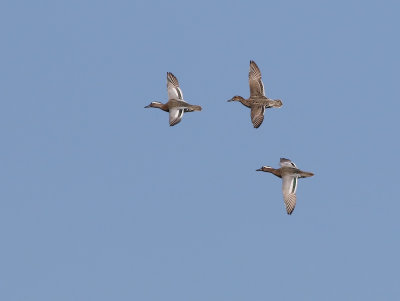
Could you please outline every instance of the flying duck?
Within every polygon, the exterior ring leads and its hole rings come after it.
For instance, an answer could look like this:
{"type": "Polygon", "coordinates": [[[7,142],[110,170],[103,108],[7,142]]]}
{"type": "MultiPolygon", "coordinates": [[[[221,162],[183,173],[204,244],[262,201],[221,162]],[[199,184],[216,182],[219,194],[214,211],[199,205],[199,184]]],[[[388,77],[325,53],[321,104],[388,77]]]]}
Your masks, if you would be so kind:
{"type": "Polygon", "coordinates": [[[202,111],[201,106],[196,105],[192,105],[186,102],[183,98],[182,90],[180,89],[178,81],[176,77],[172,73],[168,72],[167,75],[167,81],[168,101],[164,104],[160,102],[154,101],[144,108],[158,108],[164,111],[169,112],[169,123],[171,127],[177,124],[181,121],[184,112],[202,111]]]}
{"type": "Polygon", "coordinates": [[[239,101],[245,106],[251,109],[251,118],[254,128],[258,128],[262,124],[264,117],[265,109],[274,107],[279,109],[282,105],[282,101],[279,99],[274,100],[269,98],[265,96],[265,92],[260,70],[257,65],[254,61],[250,61],[249,81],[250,91],[250,97],[247,99],[245,99],[241,96],[236,95],[231,99],[227,102],[234,101],[239,101]]]}
{"type": "Polygon", "coordinates": [[[313,173],[300,170],[290,159],[280,158],[280,169],[275,169],[269,166],[263,166],[259,169],[257,171],[269,172],[282,179],[282,187],[283,197],[286,208],[288,214],[291,215],[295,207],[296,203],[296,191],[298,183],[298,178],[310,177],[314,175],[313,173]]]}

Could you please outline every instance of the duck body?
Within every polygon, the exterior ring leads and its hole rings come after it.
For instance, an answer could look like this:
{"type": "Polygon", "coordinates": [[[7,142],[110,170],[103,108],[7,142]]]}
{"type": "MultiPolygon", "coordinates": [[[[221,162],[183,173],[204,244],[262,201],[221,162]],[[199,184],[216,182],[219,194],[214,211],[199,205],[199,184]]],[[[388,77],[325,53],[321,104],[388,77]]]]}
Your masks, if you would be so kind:
{"type": "Polygon", "coordinates": [[[159,102],[155,101],[144,107],[146,108],[158,108],[164,111],[169,112],[169,123],[171,127],[177,124],[181,121],[184,112],[202,111],[201,106],[196,105],[192,105],[188,103],[183,99],[183,95],[181,90],[177,79],[172,73],[168,72],[167,75],[167,80],[168,102],[164,103],[159,102]]]}
{"type": "Polygon", "coordinates": [[[282,190],[284,201],[286,208],[288,214],[291,215],[296,205],[296,192],[298,184],[298,179],[303,178],[310,177],[314,175],[312,172],[303,171],[297,168],[297,166],[291,161],[289,159],[281,158],[280,163],[281,167],[279,169],[275,169],[269,166],[263,166],[259,169],[257,171],[269,172],[282,179],[282,190]]]}
{"type": "Polygon", "coordinates": [[[280,108],[282,105],[282,101],[278,99],[276,100],[268,98],[264,96],[261,96],[257,97],[252,97],[249,99],[251,102],[253,106],[257,106],[262,105],[266,107],[267,108],[280,108]]]}
{"type": "Polygon", "coordinates": [[[278,169],[275,169],[269,166],[263,166],[263,167],[257,170],[258,171],[268,172],[273,174],[281,179],[284,175],[288,175],[299,178],[303,178],[313,176],[314,174],[310,172],[306,172],[296,168],[290,167],[282,167],[278,169]]]}
{"type": "Polygon", "coordinates": [[[279,99],[271,99],[265,96],[265,92],[260,70],[257,65],[254,61],[250,61],[249,81],[250,91],[250,96],[247,100],[241,96],[237,95],[232,98],[227,102],[234,101],[239,101],[245,106],[251,109],[251,118],[254,128],[258,128],[262,123],[264,119],[265,108],[280,108],[282,105],[282,101],[279,99]]]}
{"type": "Polygon", "coordinates": [[[160,102],[153,102],[151,103],[147,106],[145,108],[153,107],[154,108],[158,108],[164,111],[169,112],[171,108],[172,109],[176,108],[183,109],[185,113],[186,112],[200,111],[202,110],[201,106],[193,105],[187,103],[187,102],[180,100],[175,99],[171,99],[166,103],[164,104],[160,102]]]}

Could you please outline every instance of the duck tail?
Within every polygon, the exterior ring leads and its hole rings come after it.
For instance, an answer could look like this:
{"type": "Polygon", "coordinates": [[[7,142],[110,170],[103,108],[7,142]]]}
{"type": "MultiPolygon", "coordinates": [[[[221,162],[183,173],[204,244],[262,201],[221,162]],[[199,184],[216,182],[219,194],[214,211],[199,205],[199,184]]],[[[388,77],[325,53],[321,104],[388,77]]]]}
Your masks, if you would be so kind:
{"type": "Polygon", "coordinates": [[[314,173],[308,172],[304,172],[304,170],[301,174],[301,176],[302,178],[314,176],[314,173]]]}
{"type": "Polygon", "coordinates": [[[282,107],[283,104],[281,100],[279,99],[274,99],[276,100],[272,100],[272,102],[270,106],[271,107],[278,108],[282,107]]]}
{"type": "Polygon", "coordinates": [[[202,107],[197,105],[191,105],[190,108],[190,110],[195,111],[201,111],[202,109],[202,107]]]}

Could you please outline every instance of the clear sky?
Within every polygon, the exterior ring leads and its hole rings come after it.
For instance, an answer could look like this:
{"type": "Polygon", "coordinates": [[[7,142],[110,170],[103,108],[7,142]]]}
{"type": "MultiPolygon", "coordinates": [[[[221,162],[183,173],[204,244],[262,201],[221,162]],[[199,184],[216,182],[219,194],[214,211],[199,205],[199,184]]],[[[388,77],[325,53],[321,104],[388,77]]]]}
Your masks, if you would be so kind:
{"type": "Polygon", "coordinates": [[[398,177],[400,90],[399,3],[394,1],[68,1],[2,1],[0,5],[0,80],[1,182],[0,197],[0,300],[61,300],[191,300],[399,300],[400,206],[398,177]],[[234,95],[249,96],[248,73],[250,60],[255,60],[261,69],[267,96],[282,99],[283,108],[267,110],[264,122],[258,130],[252,127],[249,110],[240,104],[226,102],[234,95]],[[314,172],[315,177],[299,180],[296,209],[291,217],[286,214],[281,193],[281,181],[273,175],[254,171],[264,165],[279,167],[279,157],[291,158],[302,170],[314,172]],[[169,128],[167,113],[154,109],[143,109],[150,101],[166,101],[166,71],[177,75],[186,101],[203,106],[203,111],[185,114],[180,124],[169,128]]]}

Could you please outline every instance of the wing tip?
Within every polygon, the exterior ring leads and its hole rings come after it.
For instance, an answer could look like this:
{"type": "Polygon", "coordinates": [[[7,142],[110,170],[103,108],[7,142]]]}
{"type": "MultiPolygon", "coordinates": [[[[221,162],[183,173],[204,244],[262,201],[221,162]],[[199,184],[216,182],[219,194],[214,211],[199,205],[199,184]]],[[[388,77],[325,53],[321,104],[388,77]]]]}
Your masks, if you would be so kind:
{"type": "Polygon", "coordinates": [[[173,73],[169,72],[167,72],[167,81],[173,84],[174,86],[179,87],[179,83],[177,78],[173,73]]]}
{"type": "Polygon", "coordinates": [[[294,207],[292,208],[286,208],[287,212],[288,215],[292,215],[293,211],[294,211],[294,207]]]}
{"type": "Polygon", "coordinates": [[[284,197],[284,201],[286,209],[288,215],[291,215],[293,212],[296,206],[296,198],[297,200],[296,194],[289,194],[285,196],[284,197]]]}
{"type": "Polygon", "coordinates": [[[257,120],[253,122],[253,127],[255,128],[259,128],[261,125],[263,121],[264,120],[257,120]]]}

